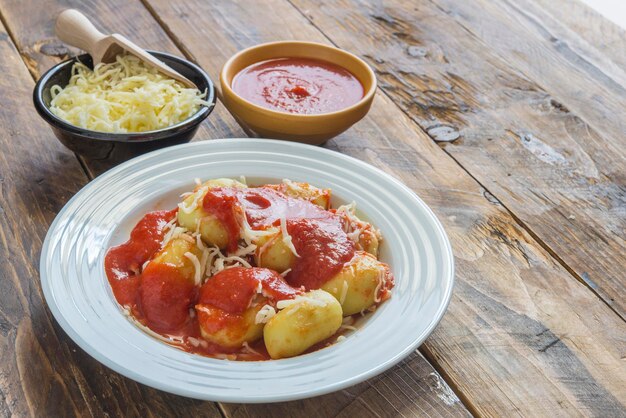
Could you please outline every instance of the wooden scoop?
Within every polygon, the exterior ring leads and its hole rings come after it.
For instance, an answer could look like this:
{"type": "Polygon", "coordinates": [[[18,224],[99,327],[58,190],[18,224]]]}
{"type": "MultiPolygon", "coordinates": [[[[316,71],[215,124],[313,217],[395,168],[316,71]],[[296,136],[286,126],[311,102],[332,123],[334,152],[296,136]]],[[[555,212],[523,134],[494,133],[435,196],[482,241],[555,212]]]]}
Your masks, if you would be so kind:
{"type": "Polygon", "coordinates": [[[81,49],[89,53],[93,60],[94,66],[100,63],[110,63],[115,61],[117,55],[126,52],[135,56],[147,64],[157,68],[159,72],[190,87],[196,88],[194,83],[123,36],[119,34],[106,35],[97,30],[88,18],[80,12],[74,9],[67,9],[60,13],[56,20],[55,31],[59,39],[68,44],[81,49]]]}

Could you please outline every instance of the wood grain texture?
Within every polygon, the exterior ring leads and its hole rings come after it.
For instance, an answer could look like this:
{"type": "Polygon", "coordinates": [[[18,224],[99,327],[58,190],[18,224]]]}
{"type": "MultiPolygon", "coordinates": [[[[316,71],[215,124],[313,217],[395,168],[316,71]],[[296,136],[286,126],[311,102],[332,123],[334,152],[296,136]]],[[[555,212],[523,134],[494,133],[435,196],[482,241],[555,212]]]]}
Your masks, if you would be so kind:
{"type": "Polygon", "coordinates": [[[235,404],[221,404],[222,409],[226,416],[235,418],[254,417],[319,417],[358,418],[399,416],[410,417],[466,417],[472,415],[463,407],[458,398],[445,382],[432,368],[419,352],[415,352],[396,367],[385,373],[360,384],[339,392],[300,401],[257,405],[235,404]]]}
{"type": "MultiPolygon", "coordinates": [[[[81,354],[81,362],[76,371],[85,373],[81,380],[85,386],[94,387],[94,393],[98,390],[97,381],[102,378],[115,383],[106,385],[102,399],[94,399],[94,405],[77,415],[98,415],[103,412],[115,416],[122,416],[124,406],[129,407],[129,415],[156,416],[160,417],[188,415],[195,416],[214,416],[217,410],[213,404],[191,400],[163,393],[126,380],[112,372],[106,371],[94,360],[72,345],[74,352],[81,354]],[[110,395],[119,391],[122,385],[117,401],[110,395]]],[[[115,17],[120,17],[128,30],[124,34],[156,49],[177,54],[177,49],[142,5],[138,2],[113,1],[88,3],[82,2],[48,2],[48,7],[56,12],[68,7],[76,7],[87,13],[92,10],[95,22],[104,30],[114,31],[120,24],[115,17]]],[[[403,363],[403,367],[410,371],[406,378],[411,383],[409,396],[416,396],[413,400],[394,406],[409,414],[420,414],[425,411],[431,416],[469,416],[468,412],[446,383],[420,354],[414,354],[403,363]]],[[[62,57],[51,56],[32,46],[42,43],[41,39],[52,39],[52,24],[42,16],[32,16],[25,12],[29,7],[28,2],[10,2],[2,0],[0,6],[3,16],[7,16],[14,36],[32,72],[35,76],[62,57]]],[[[378,414],[385,414],[386,400],[379,394],[388,392],[394,386],[393,377],[395,372],[391,372],[381,378],[385,386],[372,389],[367,383],[330,397],[341,400],[344,413],[360,413],[366,411],[368,406],[377,407],[378,414]],[[357,397],[353,393],[362,395],[357,397]]],[[[218,114],[204,131],[218,127],[210,136],[220,135],[235,137],[245,135],[238,126],[231,127],[234,122],[227,110],[225,116],[218,114]]],[[[87,165],[91,172],[98,172],[114,164],[113,161],[100,162],[88,161],[87,165]]],[[[265,411],[269,414],[273,411],[283,411],[288,415],[295,414],[295,406],[284,405],[283,409],[266,406],[265,411]]],[[[315,402],[305,401],[308,406],[307,413],[315,413],[315,402]]],[[[40,407],[40,411],[57,415],[48,405],[40,407]]],[[[72,344],[60,330],[64,344],[72,344]]],[[[73,411],[66,411],[63,415],[71,415],[73,411]]],[[[203,138],[200,131],[195,138],[203,138]]],[[[337,404],[333,405],[337,414],[337,404]]],[[[246,410],[242,405],[240,411],[246,410]]]]}
{"type": "MultiPolygon", "coordinates": [[[[438,215],[450,236],[457,259],[457,286],[448,313],[422,350],[438,367],[473,412],[494,416],[527,415],[575,416],[580,415],[610,416],[624,413],[625,385],[626,324],[587,288],[576,280],[521,228],[504,208],[383,94],[378,94],[370,114],[354,127],[325,145],[379,167],[397,177],[419,194],[438,215]]],[[[324,42],[329,41],[295,9],[289,9],[282,0],[268,0],[252,3],[241,1],[190,1],[183,4],[173,4],[164,0],[144,0],[175,37],[186,46],[210,74],[217,74],[221,63],[239,49],[270,40],[299,39],[324,42]]],[[[405,390],[384,396],[390,410],[412,399],[404,385],[405,390]]],[[[346,18],[341,22],[354,38],[364,38],[366,25],[346,18]]],[[[335,404],[338,412],[344,403],[341,393],[325,399],[325,404],[335,404]]],[[[245,408],[245,414],[262,413],[263,407],[252,405],[245,408]]],[[[315,4],[315,13],[331,13],[332,7],[315,4]]],[[[243,408],[224,406],[227,413],[239,412],[243,408]]],[[[303,403],[297,403],[294,410],[307,408],[303,403]]]]}
{"type": "Polygon", "coordinates": [[[614,144],[623,146],[626,142],[626,120],[614,116],[626,109],[626,89],[623,78],[623,67],[618,75],[581,55],[574,39],[560,39],[553,35],[549,26],[532,14],[517,6],[517,2],[509,0],[474,0],[462,2],[453,0],[430,0],[442,10],[452,16],[470,32],[483,41],[487,47],[552,94],[555,98],[614,144]],[[575,46],[570,48],[570,41],[575,46]]]}
{"type": "Polygon", "coordinates": [[[567,2],[566,13],[559,2],[547,0],[524,0],[516,3],[527,10],[551,32],[554,38],[564,40],[579,56],[594,58],[598,66],[606,68],[608,72],[619,72],[622,78],[626,67],[626,31],[579,0],[571,0],[567,2]]]}
{"type": "MultiPolygon", "coordinates": [[[[108,33],[121,33],[144,48],[157,50],[183,56],[181,52],[145,8],[137,1],[109,0],[105,1],[55,0],[40,1],[36,0],[0,0],[0,10],[9,31],[29,69],[36,79],[51,66],[68,57],[81,52],[65,45],[54,36],[55,17],[61,11],[68,8],[76,8],[88,15],[99,29],[108,33]]],[[[218,102],[213,112],[201,125],[193,140],[231,137],[243,137],[247,136],[227,110],[218,102]]],[[[90,176],[94,177],[120,162],[119,160],[86,160],[84,165],[89,171],[90,176]]],[[[212,79],[217,82],[217,78],[212,79]]]]}
{"type": "Polygon", "coordinates": [[[504,61],[481,41],[436,6],[427,1],[417,4],[391,0],[384,4],[355,0],[321,2],[306,0],[293,0],[294,4],[319,28],[340,46],[364,56],[377,73],[383,90],[436,141],[459,138],[450,143],[441,143],[446,151],[501,202],[558,258],[622,317],[626,319],[626,276],[623,271],[626,260],[626,180],[624,152],[619,141],[595,129],[559,99],[504,61]],[[361,36],[353,36],[357,27],[369,27],[361,36]]]}
{"type": "MultiPolygon", "coordinates": [[[[79,349],[57,326],[43,300],[38,275],[38,261],[43,238],[53,218],[66,202],[88,179],[74,156],[60,145],[29,103],[34,83],[25,65],[1,23],[0,25],[0,70],[4,76],[0,78],[0,94],[3,98],[3,105],[0,109],[0,147],[3,151],[0,156],[0,358],[2,363],[0,377],[0,415],[5,416],[44,416],[55,417],[78,416],[152,416],[175,415],[180,406],[179,398],[145,387],[108,370],[79,349]]],[[[188,403],[185,407],[189,414],[205,413],[220,416],[214,404],[188,403]]]]}

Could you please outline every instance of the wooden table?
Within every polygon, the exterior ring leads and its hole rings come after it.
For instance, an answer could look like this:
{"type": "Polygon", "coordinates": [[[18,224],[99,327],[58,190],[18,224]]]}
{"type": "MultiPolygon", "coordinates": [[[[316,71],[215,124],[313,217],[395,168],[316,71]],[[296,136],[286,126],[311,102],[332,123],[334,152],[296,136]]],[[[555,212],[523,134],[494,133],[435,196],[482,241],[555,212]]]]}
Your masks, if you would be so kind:
{"type": "MultiPolygon", "coordinates": [[[[575,0],[391,0],[383,2],[360,0],[166,1],[0,0],[0,147],[0,411],[2,416],[282,416],[549,416],[626,416],[626,33],[575,0]],[[58,326],[44,303],[38,277],[39,253],[47,228],[66,201],[91,179],[116,163],[81,159],[63,148],[34,110],[30,98],[35,79],[52,64],[74,53],[53,37],[53,19],[61,9],[74,6],[89,14],[103,30],[124,33],[142,46],[186,56],[200,64],[215,80],[224,61],[238,50],[262,42],[284,39],[301,39],[333,44],[364,57],[377,73],[380,88],[369,116],[326,146],[379,167],[404,181],[434,210],[450,235],[456,258],[456,288],[446,316],[428,340],[406,360],[383,375],[351,388],[314,399],[271,405],[220,404],[190,400],[151,389],[108,370],[77,347],[58,326]]],[[[247,135],[220,104],[200,130],[195,140],[247,135]]]]}

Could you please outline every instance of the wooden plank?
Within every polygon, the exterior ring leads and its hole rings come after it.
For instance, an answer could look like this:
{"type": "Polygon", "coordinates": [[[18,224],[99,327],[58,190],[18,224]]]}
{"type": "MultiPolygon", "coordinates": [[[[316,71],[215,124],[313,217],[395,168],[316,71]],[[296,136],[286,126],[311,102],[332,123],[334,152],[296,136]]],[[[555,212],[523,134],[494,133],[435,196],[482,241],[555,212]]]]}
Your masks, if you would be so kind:
{"type": "Polygon", "coordinates": [[[626,261],[626,222],[624,152],[617,141],[592,127],[565,104],[502,60],[478,39],[432,3],[425,1],[418,5],[400,1],[387,1],[384,7],[368,1],[355,0],[319,2],[308,0],[295,0],[294,4],[340,46],[363,55],[377,72],[382,87],[405,112],[436,140],[459,139],[441,146],[501,202],[559,259],[622,317],[626,319],[626,276],[622,272],[626,261]],[[358,26],[370,28],[360,36],[353,36],[358,26]]]}
{"type": "Polygon", "coordinates": [[[242,404],[222,404],[222,409],[226,415],[234,418],[253,417],[329,417],[346,418],[357,417],[361,418],[372,417],[398,416],[415,417],[471,416],[461,403],[458,398],[441,377],[432,368],[419,352],[414,352],[398,366],[383,374],[353,387],[331,394],[299,401],[256,405],[242,404]],[[390,403],[389,399],[396,399],[395,403],[390,403]]]}
{"type": "MultiPolygon", "coordinates": [[[[370,114],[361,122],[326,146],[375,165],[398,177],[421,196],[440,217],[450,237],[455,251],[458,283],[450,308],[439,327],[422,348],[473,412],[489,415],[538,415],[567,416],[587,414],[607,415],[624,413],[625,383],[624,363],[626,324],[583,285],[577,281],[520,227],[501,204],[464,171],[383,94],[378,94],[370,114]]],[[[255,2],[256,8],[244,1],[190,1],[183,4],[173,4],[165,0],[145,0],[174,37],[180,40],[210,73],[216,74],[224,61],[237,50],[260,42],[284,39],[301,39],[328,42],[300,13],[279,0],[255,2]],[[204,28],[203,33],[191,28],[204,28]]],[[[384,396],[389,412],[415,400],[409,393],[411,385],[394,380],[403,390],[384,396]]],[[[344,9],[341,14],[353,37],[363,37],[367,26],[350,19],[352,11],[344,9]]],[[[244,410],[249,414],[264,411],[263,407],[251,405],[244,410]]],[[[337,403],[335,411],[340,410],[343,401],[324,400],[325,404],[337,403]]],[[[238,408],[224,407],[228,413],[238,412],[238,408]]],[[[292,410],[306,409],[302,402],[292,410]]],[[[322,10],[329,5],[316,5],[315,10],[322,10]]],[[[379,388],[380,382],[372,382],[373,387],[379,388]]],[[[370,400],[368,393],[362,402],[370,400]]]]}
{"type": "MultiPolygon", "coordinates": [[[[478,37],[495,52],[543,88],[548,90],[555,98],[606,138],[616,145],[623,145],[617,155],[624,156],[623,146],[626,142],[626,120],[614,116],[626,109],[626,89],[623,76],[625,68],[620,68],[617,74],[579,54],[579,50],[570,47],[569,42],[576,44],[575,40],[563,39],[553,36],[552,31],[533,15],[518,7],[516,2],[508,0],[476,0],[461,2],[450,0],[430,0],[447,14],[451,15],[471,33],[478,37]]],[[[626,47],[626,41],[622,40],[622,52],[626,47]]],[[[560,2],[563,8],[567,7],[564,2],[560,2]]]]}
{"type": "MultiPolygon", "coordinates": [[[[63,59],[81,52],[76,49],[67,47],[54,36],[54,21],[57,14],[67,8],[76,8],[81,10],[91,18],[100,30],[111,33],[121,33],[147,49],[153,49],[182,56],[181,52],[143,6],[136,1],[127,2],[118,0],[104,1],[56,0],[37,1],[1,0],[0,7],[9,31],[31,72],[36,79],[49,68],[63,59]]],[[[201,126],[193,140],[231,137],[243,137],[247,136],[225,108],[219,102],[214,111],[201,126]]],[[[113,160],[85,160],[85,164],[92,178],[120,162],[113,160]]],[[[212,79],[218,83],[217,78],[212,79]]]]}
{"type": "MultiPolygon", "coordinates": [[[[525,0],[516,4],[533,14],[552,34],[555,38],[563,40],[581,56],[602,56],[605,68],[609,71],[619,71],[623,74],[626,69],[626,31],[579,0],[571,0],[567,2],[567,12],[564,14],[562,2],[547,0],[525,0]]],[[[597,60],[596,65],[600,66],[597,60]]]]}
{"type": "Polygon", "coordinates": [[[56,214],[70,197],[88,180],[73,154],[63,148],[37,114],[30,101],[34,83],[23,61],[0,22],[0,73],[0,94],[3,98],[0,110],[0,183],[0,288],[0,358],[3,364],[0,379],[0,415],[5,416],[47,416],[51,417],[82,416],[176,416],[181,410],[193,416],[201,414],[221,416],[213,403],[181,403],[178,398],[140,385],[105,368],[77,347],[56,324],[45,305],[38,278],[39,253],[46,230],[56,214]]]}

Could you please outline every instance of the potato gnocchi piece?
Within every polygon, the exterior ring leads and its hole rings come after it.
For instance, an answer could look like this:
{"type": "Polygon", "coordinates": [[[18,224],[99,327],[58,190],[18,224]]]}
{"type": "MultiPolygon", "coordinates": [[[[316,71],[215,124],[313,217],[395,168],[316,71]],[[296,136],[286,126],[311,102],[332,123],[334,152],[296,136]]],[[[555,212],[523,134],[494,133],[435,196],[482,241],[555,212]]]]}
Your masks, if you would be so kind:
{"type": "Polygon", "coordinates": [[[198,231],[203,241],[210,246],[216,246],[221,249],[226,248],[229,242],[229,235],[228,231],[222,223],[213,215],[204,210],[202,204],[204,197],[209,189],[217,187],[229,187],[246,188],[246,185],[238,181],[226,178],[209,180],[198,186],[191,195],[186,197],[179,207],[177,219],[179,225],[191,231],[198,231]]]}
{"type": "Polygon", "coordinates": [[[320,189],[307,183],[297,182],[285,179],[281,184],[269,185],[265,187],[271,187],[287,196],[307,200],[327,210],[330,206],[331,189],[320,189]]]}
{"type": "Polygon", "coordinates": [[[283,240],[282,237],[282,233],[278,232],[277,234],[259,238],[257,242],[257,249],[255,253],[255,264],[260,267],[268,268],[280,273],[281,273],[291,268],[295,263],[297,258],[295,255],[283,240]]]}
{"type": "Polygon", "coordinates": [[[348,316],[365,310],[380,301],[380,294],[384,293],[389,283],[387,283],[390,276],[389,267],[385,264],[379,261],[371,254],[359,251],[349,263],[345,265],[339,273],[323,285],[321,288],[331,294],[340,302],[343,311],[343,315],[348,316]]]}
{"type": "Polygon", "coordinates": [[[378,257],[379,242],[378,235],[374,229],[371,224],[363,222],[367,225],[359,234],[357,244],[357,249],[364,251],[374,256],[374,257],[378,257]]]}
{"type": "Polygon", "coordinates": [[[245,310],[242,314],[232,314],[213,306],[205,304],[197,305],[195,308],[197,313],[202,337],[209,342],[228,348],[238,348],[242,346],[244,342],[250,343],[259,339],[262,337],[264,324],[259,324],[255,323],[256,316],[259,311],[264,306],[263,302],[258,304],[245,310]]]}
{"type": "Polygon", "coordinates": [[[143,270],[140,291],[141,305],[147,320],[151,327],[164,331],[173,330],[185,323],[189,316],[189,311],[195,291],[195,286],[201,274],[200,265],[195,263],[201,258],[201,252],[193,241],[182,238],[173,238],[167,245],[156,254],[143,270]]]}
{"type": "MultiPolygon", "coordinates": [[[[330,337],[338,330],[342,323],[342,313],[341,306],[333,296],[324,290],[314,290],[294,299],[282,302],[288,305],[272,317],[265,326],[263,333],[265,345],[272,359],[292,357],[302,353],[314,345],[330,337]]],[[[278,307],[281,308],[281,302],[278,302],[278,307]]]]}
{"type": "Polygon", "coordinates": [[[381,238],[380,232],[370,223],[362,220],[355,215],[355,205],[353,202],[352,204],[339,207],[335,213],[342,217],[342,221],[344,225],[344,229],[347,233],[349,239],[355,242],[357,251],[358,250],[364,251],[371,254],[377,258],[378,254],[379,245],[381,238]]]}

